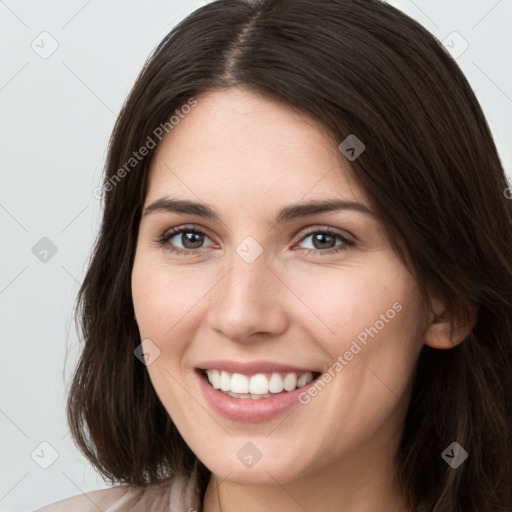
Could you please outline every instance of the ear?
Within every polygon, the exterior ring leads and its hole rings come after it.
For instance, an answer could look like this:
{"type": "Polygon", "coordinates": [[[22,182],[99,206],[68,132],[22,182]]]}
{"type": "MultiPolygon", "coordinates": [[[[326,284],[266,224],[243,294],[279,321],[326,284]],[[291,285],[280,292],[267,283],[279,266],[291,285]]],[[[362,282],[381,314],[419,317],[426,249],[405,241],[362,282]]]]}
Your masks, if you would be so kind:
{"type": "Polygon", "coordinates": [[[427,346],[438,349],[447,349],[452,348],[464,341],[473,329],[477,319],[477,306],[467,306],[467,311],[449,314],[444,303],[436,299],[431,301],[434,311],[430,313],[429,324],[425,333],[424,341],[427,346]],[[450,322],[453,318],[453,328],[450,322]]]}

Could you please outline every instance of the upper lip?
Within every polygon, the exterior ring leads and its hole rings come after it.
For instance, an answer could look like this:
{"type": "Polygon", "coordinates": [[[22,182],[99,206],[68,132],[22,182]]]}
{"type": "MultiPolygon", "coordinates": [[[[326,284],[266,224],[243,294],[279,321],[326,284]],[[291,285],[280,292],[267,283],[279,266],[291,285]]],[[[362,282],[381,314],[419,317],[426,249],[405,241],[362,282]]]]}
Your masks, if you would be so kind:
{"type": "Polygon", "coordinates": [[[232,373],[238,373],[247,375],[251,375],[259,373],[286,372],[291,372],[300,374],[308,372],[317,372],[317,370],[301,367],[283,364],[275,362],[267,361],[240,362],[229,360],[213,360],[209,361],[206,361],[197,365],[197,369],[204,370],[212,369],[223,370],[232,373]]]}

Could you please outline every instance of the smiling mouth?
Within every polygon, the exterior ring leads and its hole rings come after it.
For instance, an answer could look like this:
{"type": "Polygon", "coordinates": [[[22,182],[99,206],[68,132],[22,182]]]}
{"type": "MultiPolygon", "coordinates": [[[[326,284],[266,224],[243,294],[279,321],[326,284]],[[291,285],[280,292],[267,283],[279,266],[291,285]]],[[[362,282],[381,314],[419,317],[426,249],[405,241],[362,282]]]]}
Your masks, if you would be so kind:
{"type": "Polygon", "coordinates": [[[320,376],[320,372],[307,371],[302,373],[292,372],[283,372],[259,373],[251,375],[214,369],[198,369],[203,379],[207,381],[210,386],[226,395],[236,398],[247,399],[259,399],[270,398],[290,392],[308,385],[320,376]]]}

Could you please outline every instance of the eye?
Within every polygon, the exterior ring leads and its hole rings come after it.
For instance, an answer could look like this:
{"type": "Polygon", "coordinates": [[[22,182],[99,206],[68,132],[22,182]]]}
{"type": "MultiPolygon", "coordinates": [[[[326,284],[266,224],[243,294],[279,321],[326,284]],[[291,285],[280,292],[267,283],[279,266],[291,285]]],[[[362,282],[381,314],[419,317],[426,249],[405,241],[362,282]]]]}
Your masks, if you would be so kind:
{"type": "MultiPolygon", "coordinates": [[[[171,252],[182,255],[190,255],[196,253],[201,249],[205,248],[203,244],[209,238],[205,231],[195,226],[180,226],[167,231],[158,241],[159,245],[164,246],[171,252]]],[[[354,246],[355,242],[346,237],[343,232],[327,227],[310,231],[302,237],[301,242],[311,238],[310,247],[300,248],[306,251],[308,255],[312,253],[322,255],[336,253],[345,250],[349,247],[354,246]]],[[[209,246],[216,246],[213,243],[209,246]]]]}
{"type": "Polygon", "coordinates": [[[194,253],[196,249],[202,249],[205,238],[209,238],[205,232],[197,227],[185,226],[181,226],[173,229],[165,233],[158,241],[162,246],[165,246],[171,252],[179,254],[189,254],[194,253]]]}
{"type": "Polygon", "coordinates": [[[322,255],[336,253],[347,249],[347,248],[356,245],[353,241],[348,239],[343,232],[326,227],[321,229],[316,229],[306,234],[301,240],[301,242],[311,238],[310,247],[303,248],[303,250],[307,250],[309,255],[312,251],[313,253],[322,255]],[[339,244],[336,244],[336,240],[338,240],[339,244]]]}

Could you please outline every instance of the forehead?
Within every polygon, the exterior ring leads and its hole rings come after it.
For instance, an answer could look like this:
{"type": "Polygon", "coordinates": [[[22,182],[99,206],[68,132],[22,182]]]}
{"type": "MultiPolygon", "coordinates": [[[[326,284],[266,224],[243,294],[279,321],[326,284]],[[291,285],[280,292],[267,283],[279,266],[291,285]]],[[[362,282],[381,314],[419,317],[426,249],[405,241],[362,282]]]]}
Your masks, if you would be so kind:
{"type": "Polygon", "coordinates": [[[156,151],[150,170],[146,203],[165,194],[176,194],[190,198],[228,203],[248,206],[251,202],[288,202],[310,197],[319,198],[341,197],[348,200],[365,200],[365,195],[356,182],[348,161],[340,154],[336,142],[320,122],[275,99],[238,89],[231,89],[226,91],[211,91],[196,97],[197,103],[163,138],[156,151]]]}

